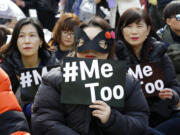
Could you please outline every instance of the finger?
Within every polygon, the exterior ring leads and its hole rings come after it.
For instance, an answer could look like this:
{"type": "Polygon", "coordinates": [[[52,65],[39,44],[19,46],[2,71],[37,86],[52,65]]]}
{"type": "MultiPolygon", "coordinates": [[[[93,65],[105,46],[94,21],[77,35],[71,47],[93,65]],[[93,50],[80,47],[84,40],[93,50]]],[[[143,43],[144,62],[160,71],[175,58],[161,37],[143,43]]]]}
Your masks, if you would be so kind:
{"type": "Polygon", "coordinates": [[[163,89],[159,92],[163,93],[168,92],[172,92],[172,90],[167,88],[163,89]]]}
{"type": "Polygon", "coordinates": [[[172,99],[173,95],[169,94],[159,94],[159,97],[162,99],[172,99]]]}
{"type": "Polygon", "coordinates": [[[93,103],[93,104],[102,105],[103,106],[107,106],[107,105],[104,101],[98,100],[94,102],[93,103]]]}
{"type": "Polygon", "coordinates": [[[99,118],[101,120],[103,116],[100,114],[92,114],[93,116],[99,118]]]}
{"type": "Polygon", "coordinates": [[[173,94],[174,93],[158,93],[162,96],[171,96],[172,98],[173,94]]]}
{"type": "Polygon", "coordinates": [[[96,115],[105,115],[104,111],[99,110],[95,110],[91,112],[93,113],[91,114],[96,115]]]}
{"type": "Polygon", "coordinates": [[[107,110],[106,109],[104,106],[100,105],[90,105],[89,108],[95,109],[103,111],[107,110]]]}

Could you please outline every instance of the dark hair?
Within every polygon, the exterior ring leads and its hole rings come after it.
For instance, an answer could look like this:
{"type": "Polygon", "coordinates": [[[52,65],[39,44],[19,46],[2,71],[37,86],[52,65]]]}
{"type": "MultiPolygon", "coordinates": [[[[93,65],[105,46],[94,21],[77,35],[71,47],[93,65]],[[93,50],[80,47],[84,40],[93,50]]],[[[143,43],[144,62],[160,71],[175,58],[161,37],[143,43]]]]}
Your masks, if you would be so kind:
{"type": "Polygon", "coordinates": [[[165,7],[163,11],[163,16],[165,21],[167,18],[170,18],[177,14],[180,14],[180,1],[173,1],[169,3],[168,3],[165,7]]]}
{"type": "Polygon", "coordinates": [[[124,27],[128,26],[130,24],[135,22],[136,23],[141,22],[139,21],[144,20],[147,26],[151,26],[151,28],[150,32],[148,36],[151,36],[157,38],[155,39],[159,39],[159,38],[156,33],[153,29],[152,23],[151,19],[149,15],[145,10],[138,8],[130,8],[124,12],[120,18],[117,26],[117,36],[118,36],[117,38],[123,41],[124,41],[123,35],[122,31],[124,27]]]}
{"type": "Polygon", "coordinates": [[[107,21],[102,18],[98,16],[96,16],[92,18],[85,23],[81,25],[81,28],[88,26],[95,26],[99,27],[104,30],[105,29],[111,29],[111,27],[107,21]]]}
{"type": "MultiPolygon", "coordinates": [[[[81,25],[80,27],[83,29],[90,26],[95,26],[99,27],[103,30],[107,30],[112,29],[108,22],[102,18],[98,16],[96,16],[94,17],[88,21],[88,22],[81,25]]],[[[115,42],[113,42],[111,49],[110,48],[108,59],[114,59],[115,47],[115,42]]]]}
{"type": "Polygon", "coordinates": [[[11,34],[9,30],[4,27],[0,27],[0,47],[4,44],[6,43],[7,39],[7,35],[11,34]]]}
{"type": "Polygon", "coordinates": [[[57,22],[54,28],[53,27],[53,31],[52,34],[53,32],[53,37],[52,37],[55,42],[59,44],[60,44],[61,38],[61,31],[65,30],[66,31],[73,31],[74,26],[77,25],[79,26],[81,22],[80,21],[77,15],[72,13],[65,13],[64,15],[63,13],[57,22]]]}
{"type": "Polygon", "coordinates": [[[42,47],[40,47],[38,51],[39,57],[41,57],[42,59],[43,54],[43,50],[47,48],[48,46],[45,40],[44,35],[43,28],[39,21],[37,20],[39,19],[33,18],[27,17],[29,18],[24,18],[18,21],[17,24],[16,24],[12,34],[12,37],[9,44],[8,45],[4,53],[6,57],[6,55],[11,55],[15,50],[20,53],[17,46],[17,42],[20,31],[23,26],[29,24],[33,25],[36,29],[39,36],[42,41],[42,47]]]}

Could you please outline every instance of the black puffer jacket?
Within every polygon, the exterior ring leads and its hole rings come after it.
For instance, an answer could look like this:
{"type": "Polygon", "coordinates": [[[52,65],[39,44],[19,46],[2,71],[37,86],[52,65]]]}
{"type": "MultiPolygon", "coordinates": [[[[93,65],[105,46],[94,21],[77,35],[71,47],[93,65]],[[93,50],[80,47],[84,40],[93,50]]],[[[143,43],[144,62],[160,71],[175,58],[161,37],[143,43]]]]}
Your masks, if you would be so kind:
{"type": "Polygon", "coordinates": [[[32,119],[33,133],[36,135],[58,135],[56,134],[63,135],[117,135],[121,134],[128,135],[144,135],[146,131],[148,122],[148,110],[147,103],[143,94],[140,88],[140,84],[134,79],[129,76],[126,77],[125,94],[125,107],[121,108],[112,108],[111,115],[109,121],[104,125],[102,124],[96,119],[91,115],[91,111],[88,106],[84,105],[78,105],[62,104],[60,101],[62,74],[60,70],[56,68],[51,71],[45,76],[43,77],[42,82],[35,98],[32,119]]]}
{"type": "MultiPolygon", "coordinates": [[[[15,93],[17,89],[19,86],[19,80],[20,70],[24,69],[24,66],[21,59],[20,54],[16,51],[15,51],[11,54],[13,55],[8,56],[5,58],[3,58],[3,62],[0,65],[1,68],[5,71],[6,71],[6,72],[10,78],[10,80],[12,84],[12,89],[14,93],[15,93]]],[[[41,68],[43,66],[56,65],[58,62],[54,55],[50,55],[52,54],[48,51],[46,50],[43,50],[43,57],[42,55],[40,64],[41,68]]]]}
{"type": "Polygon", "coordinates": [[[167,55],[166,53],[167,49],[163,42],[155,41],[151,40],[153,39],[148,39],[144,45],[141,51],[141,59],[139,60],[134,54],[132,50],[127,44],[127,47],[124,43],[120,42],[118,43],[116,52],[118,59],[126,59],[128,64],[128,67],[132,65],[132,64],[136,64],[150,62],[158,62],[162,63],[160,65],[163,70],[164,74],[164,80],[165,88],[170,88],[174,90],[174,92],[173,90],[174,95],[172,100],[160,100],[160,98],[154,98],[148,99],[148,103],[150,108],[151,113],[150,120],[150,125],[153,126],[154,126],[165,120],[170,117],[173,110],[173,107],[178,103],[180,92],[180,87],[176,79],[176,76],[174,68],[172,63],[170,59],[167,55]]]}
{"type": "Polygon", "coordinates": [[[8,111],[6,112],[2,113],[4,114],[0,114],[0,134],[3,135],[9,135],[14,132],[20,131],[24,131],[29,132],[29,129],[28,124],[24,115],[23,112],[15,111],[8,111]]]}

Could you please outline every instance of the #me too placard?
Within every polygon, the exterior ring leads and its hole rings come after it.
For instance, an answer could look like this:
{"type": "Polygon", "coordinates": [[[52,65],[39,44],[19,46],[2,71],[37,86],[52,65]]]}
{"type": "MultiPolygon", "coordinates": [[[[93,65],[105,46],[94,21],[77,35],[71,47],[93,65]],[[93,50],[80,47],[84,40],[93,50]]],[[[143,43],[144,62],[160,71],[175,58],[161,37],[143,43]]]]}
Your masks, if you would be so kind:
{"type": "Polygon", "coordinates": [[[162,68],[160,67],[160,63],[143,63],[141,64],[133,65],[128,69],[128,73],[132,75],[134,77],[140,80],[141,86],[145,96],[148,97],[153,97],[158,96],[159,91],[163,89],[164,87],[164,74],[162,68]]]}
{"type": "Polygon", "coordinates": [[[21,95],[25,95],[26,96],[21,97],[23,101],[31,101],[33,100],[36,93],[40,84],[41,84],[42,76],[53,68],[59,67],[57,66],[46,66],[44,67],[34,68],[30,68],[24,69],[21,71],[20,72],[20,78],[19,76],[20,82],[20,87],[21,95]]]}
{"type": "Polygon", "coordinates": [[[97,59],[75,58],[69,58],[67,57],[63,59],[63,65],[62,69],[63,75],[63,80],[61,86],[61,101],[62,103],[71,104],[83,104],[88,105],[97,100],[101,100],[104,101],[111,106],[115,106],[122,107],[124,104],[124,89],[126,73],[126,65],[125,61],[117,61],[107,60],[97,59]]]}

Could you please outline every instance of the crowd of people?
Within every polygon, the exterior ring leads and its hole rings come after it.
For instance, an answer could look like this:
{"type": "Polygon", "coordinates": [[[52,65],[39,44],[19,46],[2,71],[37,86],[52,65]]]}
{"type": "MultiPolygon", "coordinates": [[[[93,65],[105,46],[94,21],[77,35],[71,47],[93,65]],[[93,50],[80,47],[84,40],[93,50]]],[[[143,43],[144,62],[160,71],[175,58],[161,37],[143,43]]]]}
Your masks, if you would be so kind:
{"type": "MultiPolygon", "coordinates": [[[[168,0],[163,3],[159,0],[128,0],[109,0],[78,0],[74,1],[70,0],[41,0],[37,1],[33,0],[13,0],[23,11],[27,17],[19,20],[0,18],[3,22],[0,26],[0,130],[0,134],[5,135],[55,135],[59,134],[68,135],[117,135],[121,134],[128,135],[180,135],[180,41],[180,0],[168,0]],[[76,102],[65,103],[63,97],[66,90],[64,76],[64,67],[66,57],[72,60],[90,61],[95,60],[112,63],[117,63],[124,62],[126,66],[122,66],[126,74],[119,77],[123,84],[123,101],[116,99],[119,105],[115,106],[103,98],[95,100],[90,103],[76,102]],[[52,69],[42,74],[41,84],[38,85],[38,90],[34,87],[26,89],[22,85],[22,72],[30,73],[33,69],[44,71],[44,67],[51,67],[52,69]],[[153,12],[163,15],[163,26],[160,30],[156,24],[159,20],[155,20],[153,12]],[[37,11],[37,17],[31,17],[29,10],[33,8],[37,11]],[[45,28],[52,32],[50,39],[46,40],[45,28]],[[96,8],[96,13],[90,11],[90,4],[96,8]],[[89,4],[88,11],[82,9],[86,8],[86,1],[89,4]],[[63,7],[63,12],[59,13],[59,6],[63,7]],[[59,19],[55,16],[60,13],[59,19]],[[88,16],[82,17],[84,15],[88,16]]],[[[101,66],[102,76],[113,74],[109,68],[107,63],[101,66]],[[108,66],[103,70],[103,66],[108,66]]],[[[104,89],[99,92],[102,97],[102,91],[107,92],[104,97],[108,98],[109,90],[108,85],[114,84],[112,79],[112,82],[105,81],[104,89]]],[[[76,89],[80,88],[80,84],[86,85],[83,80],[79,83],[71,85],[76,87],[68,86],[77,94],[76,89]]],[[[90,77],[88,81],[92,82],[93,70],[88,72],[85,66],[84,68],[90,77]]],[[[117,94],[113,87],[113,96],[118,97],[121,92],[117,94]]],[[[72,92],[69,96],[76,100],[81,97],[75,97],[72,92]]],[[[121,74],[121,69],[112,68],[121,74]]],[[[117,79],[118,84],[122,83],[117,79]]],[[[90,97],[85,97],[86,101],[90,97]]]]}

